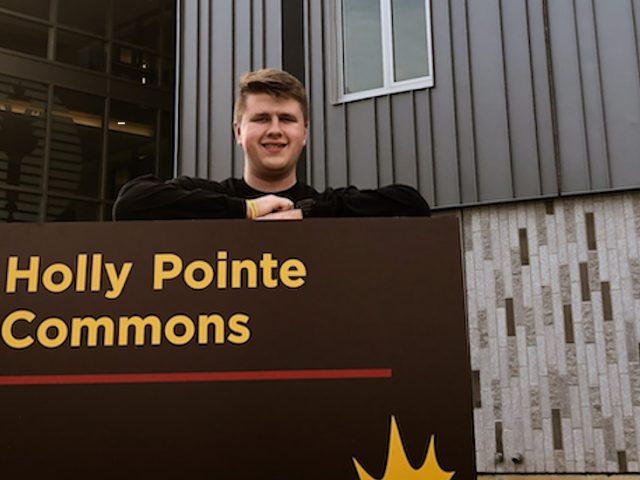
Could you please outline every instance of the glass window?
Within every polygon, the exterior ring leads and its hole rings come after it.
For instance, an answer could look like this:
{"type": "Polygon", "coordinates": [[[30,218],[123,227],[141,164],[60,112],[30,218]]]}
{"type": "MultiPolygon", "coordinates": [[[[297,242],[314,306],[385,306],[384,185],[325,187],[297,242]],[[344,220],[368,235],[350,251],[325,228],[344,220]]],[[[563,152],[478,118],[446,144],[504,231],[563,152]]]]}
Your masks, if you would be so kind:
{"type": "MultiPolygon", "coordinates": [[[[173,57],[175,53],[175,48],[176,22],[175,13],[172,8],[165,8],[163,15],[162,47],[162,53],[173,57]]],[[[174,5],[170,4],[166,7],[171,7],[174,5]]]]}
{"type": "Polygon", "coordinates": [[[109,122],[108,149],[107,182],[107,197],[113,199],[122,185],[132,178],[147,173],[155,173],[156,147],[156,110],[118,101],[111,101],[111,116],[109,122]]]}
{"type": "Polygon", "coordinates": [[[40,195],[0,189],[0,222],[35,222],[39,220],[39,215],[41,199],[40,195]]]}
{"type": "Polygon", "coordinates": [[[395,81],[399,81],[428,76],[429,73],[425,48],[427,44],[426,13],[424,0],[392,0],[392,15],[393,23],[392,28],[394,44],[394,75],[395,81]]]}
{"type": "Polygon", "coordinates": [[[106,62],[106,43],[98,39],[91,37],[63,30],[58,28],[57,32],[56,55],[56,60],[66,63],[97,71],[104,71],[106,62]]]}
{"type": "Polygon", "coordinates": [[[161,111],[161,122],[160,126],[161,130],[160,134],[159,151],[159,170],[158,174],[161,178],[166,179],[173,177],[173,112],[161,111]]]}
{"type": "Polygon", "coordinates": [[[102,35],[106,34],[106,23],[108,2],[101,0],[58,0],[58,20],[60,24],[73,27],[97,34],[102,35]]]}
{"type": "Polygon", "coordinates": [[[159,50],[159,44],[160,24],[162,17],[162,4],[161,0],[145,0],[141,1],[119,0],[114,0],[113,29],[113,37],[118,40],[128,43],[149,48],[155,50],[159,50]]]}
{"type": "Polygon", "coordinates": [[[45,145],[46,119],[47,85],[0,75],[0,183],[37,188],[41,185],[45,145]]]}
{"type": "Polygon", "coordinates": [[[30,1],[20,0],[0,0],[0,7],[20,13],[37,17],[47,19],[49,15],[49,0],[43,0],[30,1]]]}
{"type": "Polygon", "coordinates": [[[43,57],[47,57],[48,26],[0,13],[0,47],[36,56],[43,57]]]}
{"type": "Polygon", "coordinates": [[[63,221],[94,221],[99,220],[100,204],[96,203],[73,199],[54,197],[47,197],[47,204],[46,221],[50,222],[63,221]]]}
{"type": "Polygon", "coordinates": [[[102,153],[104,98],[60,88],[56,88],[54,92],[51,139],[51,144],[49,176],[49,189],[79,195],[98,198],[100,194],[100,168],[102,153]]]}
{"type": "Polygon", "coordinates": [[[343,5],[343,22],[344,68],[345,91],[348,93],[376,88],[383,86],[382,54],[382,47],[380,23],[381,13],[379,4],[372,4],[371,0],[344,0],[343,5]]]}
{"type": "Polygon", "coordinates": [[[337,70],[338,100],[343,101],[355,100],[368,97],[433,86],[430,22],[430,0],[337,0],[338,35],[337,70]]]}
{"type": "Polygon", "coordinates": [[[122,45],[114,44],[112,58],[112,73],[113,75],[129,79],[145,85],[156,85],[157,81],[158,57],[148,52],[122,45]]]}

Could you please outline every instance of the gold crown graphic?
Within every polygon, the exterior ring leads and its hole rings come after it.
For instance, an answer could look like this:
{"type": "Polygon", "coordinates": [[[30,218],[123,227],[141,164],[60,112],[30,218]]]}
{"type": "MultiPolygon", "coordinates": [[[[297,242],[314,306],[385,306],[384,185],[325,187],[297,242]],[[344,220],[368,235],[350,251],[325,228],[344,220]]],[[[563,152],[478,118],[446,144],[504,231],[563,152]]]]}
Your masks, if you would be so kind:
{"type": "Polygon", "coordinates": [[[438,464],[435,447],[435,435],[430,438],[426,459],[420,467],[416,468],[412,467],[407,458],[396,421],[395,416],[391,417],[390,439],[387,463],[384,475],[381,479],[376,479],[368,474],[355,458],[352,458],[360,480],[449,480],[454,476],[455,472],[444,471],[438,464]]]}

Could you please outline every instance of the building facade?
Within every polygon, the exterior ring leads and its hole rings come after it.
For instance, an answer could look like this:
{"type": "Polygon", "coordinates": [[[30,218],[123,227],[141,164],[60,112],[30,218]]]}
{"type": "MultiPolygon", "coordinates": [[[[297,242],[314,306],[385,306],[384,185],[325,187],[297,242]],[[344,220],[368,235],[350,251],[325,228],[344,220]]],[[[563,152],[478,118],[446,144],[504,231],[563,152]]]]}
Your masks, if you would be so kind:
{"type": "Polygon", "coordinates": [[[169,177],[173,172],[173,132],[176,6],[174,1],[164,0],[46,0],[32,1],[0,0],[0,221],[65,221],[110,219],[111,206],[120,186],[129,179],[143,173],[153,173],[169,177]]]}
{"type": "Polygon", "coordinates": [[[307,85],[311,103],[310,138],[300,177],[319,189],[350,184],[365,188],[396,182],[416,186],[439,214],[456,214],[461,218],[471,360],[477,470],[481,473],[637,473],[640,469],[640,160],[639,5],[637,1],[461,0],[372,1],[346,0],[246,0],[230,1],[182,0],[180,7],[180,51],[179,172],[213,178],[240,175],[242,157],[232,138],[233,88],[242,72],[264,66],[285,68],[296,73],[307,85]]]}

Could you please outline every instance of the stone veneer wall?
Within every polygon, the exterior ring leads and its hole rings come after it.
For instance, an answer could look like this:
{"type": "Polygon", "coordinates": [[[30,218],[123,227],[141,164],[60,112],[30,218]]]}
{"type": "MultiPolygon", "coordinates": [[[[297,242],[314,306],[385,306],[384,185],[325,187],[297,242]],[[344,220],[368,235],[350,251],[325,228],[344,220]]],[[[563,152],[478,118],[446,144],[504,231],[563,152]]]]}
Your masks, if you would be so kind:
{"type": "Polygon", "coordinates": [[[632,192],[471,208],[462,211],[471,359],[474,389],[474,414],[477,467],[479,472],[638,472],[640,436],[640,371],[639,356],[640,318],[640,193],[632,192]],[[520,452],[523,462],[516,466],[510,459],[520,452]],[[495,462],[497,452],[504,453],[504,463],[495,462]]]}

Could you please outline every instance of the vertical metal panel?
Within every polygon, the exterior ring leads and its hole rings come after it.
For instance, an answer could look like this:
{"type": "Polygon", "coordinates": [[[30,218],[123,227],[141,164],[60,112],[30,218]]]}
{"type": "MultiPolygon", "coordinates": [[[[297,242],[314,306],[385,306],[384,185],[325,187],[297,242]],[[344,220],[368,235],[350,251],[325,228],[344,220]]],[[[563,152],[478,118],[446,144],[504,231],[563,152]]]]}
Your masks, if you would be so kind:
{"type": "Polygon", "coordinates": [[[437,72],[437,87],[429,91],[433,116],[436,120],[433,124],[433,144],[435,161],[436,203],[440,205],[456,205],[460,203],[459,172],[458,164],[456,112],[454,85],[453,56],[450,31],[450,9],[448,0],[433,0],[432,5],[432,23],[441,27],[433,29],[433,40],[438,52],[434,60],[434,72],[437,72]]]}
{"type": "Polygon", "coordinates": [[[211,76],[211,95],[208,101],[204,99],[200,101],[208,105],[211,121],[210,139],[211,147],[209,160],[211,178],[218,179],[224,179],[232,174],[232,147],[233,143],[232,130],[232,100],[234,92],[233,75],[233,50],[230,46],[233,38],[233,14],[231,2],[221,1],[211,2],[211,76]]]}
{"type": "Polygon", "coordinates": [[[476,135],[476,147],[478,167],[478,188],[480,200],[490,200],[507,199],[513,197],[511,168],[510,163],[508,121],[505,93],[505,86],[499,0],[488,0],[483,2],[468,2],[471,63],[476,135]]]}
{"type": "Polygon", "coordinates": [[[638,80],[639,67],[635,41],[637,33],[630,1],[605,2],[595,1],[595,15],[597,26],[597,33],[605,112],[605,117],[612,186],[640,185],[640,168],[638,168],[638,153],[640,149],[640,84],[638,80]]]}
{"type": "Polygon", "coordinates": [[[264,51],[264,32],[265,28],[263,20],[264,16],[264,0],[253,0],[252,5],[253,10],[251,18],[252,22],[251,30],[252,38],[252,55],[251,70],[256,70],[264,67],[264,60],[265,56],[264,51]]]}
{"type": "Polygon", "coordinates": [[[582,80],[580,72],[579,57],[573,2],[565,1],[555,2],[549,1],[549,25],[551,41],[552,60],[554,67],[554,81],[557,105],[558,138],[560,153],[561,187],[562,191],[568,192],[587,191],[590,187],[590,174],[588,168],[588,155],[584,127],[585,117],[584,117],[582,80]]]}
{"type": "Polygon", "coordinates": [[[395,95],[391,97],[391,116],[392,122],[391,129],[393,136],[392,140],[395,177],[396,182],[414,186],[417,186],[417,172],[416,143],[414,121],[414,105],[412,92],[395,95]]]}
{"type": "Polygon", "coordinates": [[[264,0],[264,18],[263,23],[265,31],[265,59],[266,57],[265,67],[277,68],[281,68],[282,64],[282,41],[281,4],[281,0],[264,0]]]}
{"type": "Polygon", "coordinates": [[[417,185],[420,191],[430,205],[434,205],[435,197],[433,159],[433,141],[431,115],[431,104],[429,92],[424,90],[415,92],[414,99],[417,161],[418,173],[417,185]]]}
{"type": "Polygon", "coordinates": [[[348,144],[349,182],[365,188],[376,188],[378,183],[377,172],[377,162],[376,145],[375,100],[366,100],[350,104],[347,109],[347,130],[351,138],[348,144]]]}
{"type": "Polygon", "coordinates": [[[577,2],[575,14],[579,49],[580,72],[584,91],[583,95],[585,122],[585,133],[588,151],[588,157],[583,160],[588,161],[591,181],[590,188],[606,188],[610,186],[610,176],[608,171],[607,144],[603,106],[602,89],[600,73],[599,56],[596,34],[596,28],[592,2],[577,2]]]}
{"type": "Polygon", "coordinates": [[[529,51],[529,41],[527,15],[525,0],[510,0],[502,2],[502,24],[509,121],[510,129],[511,157],[514,192],[514,197],[533,197],[542,193],[539,173],[538,154],[535,125],[536,121],[534,113],[534,97],[531,66],[529,51]]]}
{"type": "Polygon", "coordinates": [[[307,56],[308,60],[307,87],[310,105],[310,122],[309,139],[307,149],[309,165],[308,174],[310,183],[321,191],[326,187],[325,174],[325,121],[324,108],[326,100],[324,73],[324,42],[322,30],[323,22],[323,3],[312,0],[307,0],[306,6],[308,14],[308,47],[307,56]]]}
{"type": "Polygon", "coordinates": [[[555,154],[553,125],[549,79],[547,45],[545,39],[545,27],[542,1],[529,1],[527,5],[529,44],[534,92],[535,122],[538,155],[539,175],[543,195],[558,193],[557,161],[555,154]]]}
{"type": "MultiPolygon", "coordinates": [[[[235,0],[233,3],[234,14],[233,12],[233,46],[232,50],[233,56],[233,78],[234,94],[241,75],[250,70],[252,54],[251,50],[252,40],[251,7],[250,0],[235,0]]],[[[232,175],[236,177],[242,176],[243,170],[243,151],[237,144],[233,150],[233,164],[232,175]]]]}
{"type": "Polygon", "coordinates": [[[376,99],[376,121],[377,157],[378,182],[382,185],[386,185],[394,183],[393,152],[391,125],[391,120],[390,101],[388,96],[384,96],[376,99]]]}
{"type": "MultiPolygon", "coordinates": [[[[209,97],[210,71],[209,66],[210,62],[209,47],[210,42],[209,37],[209,9],[210,3],[206,0],[199,0],[198,37],[198,42],[199,56],[197,93],[199,101],[196,107],[197,119],[196,129],[197,151],[197,159],[208,159],[210,141],[208,137],[209,130],[208,125],[209,116],[206,104],[200,100],[205,99],[209,97]]],[[[196,175],[205,178],[209,175],[208,161],[198,161],[196,165],[196,175]]]]}
{"type": "Polygon", "coordinates": [[[178,169],[180,174],[194,175],[196,171],[196,159],[197,155],[196,142],[196,115],[198,102],[197,93],[197,86],[198,78],[197,74],[198,58],[198,2],[182,1],[180,5],[182,10],[180,16],[182,24],[181,29],[182,39],[180,56],[182,60],[180,86],[180,107],[179,111],[180,117],[179,125],[180,131],[180,136],[178,162],[178,169]]]}
{"type": "MultiPolygon", "coordinates": [[[[472,203],[478,201],[477,176],[474,127],[473,120],[474,116],[473,109],[470,67],[470,57],[466,2],[451,2],[451,33],[455,79],[455,92],[457,115],[458,163],[459,167],[461,203],[472,203]]],[[[438,82],[436,88],[441,84],[438,76],[438,82]]],[[[439,185],[435,184],[437,190],[439,185]]]]}
{"type": "MultiPolygon", "coordinates": [[[[325,112],[326,138],[325,164],[326,172],[326,181],[328,186],[345,186],[349,180],[347,157],[347,135],[345,117],[345,105],[332,105],[327,103],[325,112]]],[[[327,67],[334,61],[334,50],[330,45],[333,33],[332,0],[323,0],[324,14],[323,35],[325,39],[324,62],[327,67]]],[[[325,80],[330,86],[332,70],[328,67],[325,71],[325,80]]],[[[325,102],[329,102],[329,99],[325,98],[325,102]]]]}

